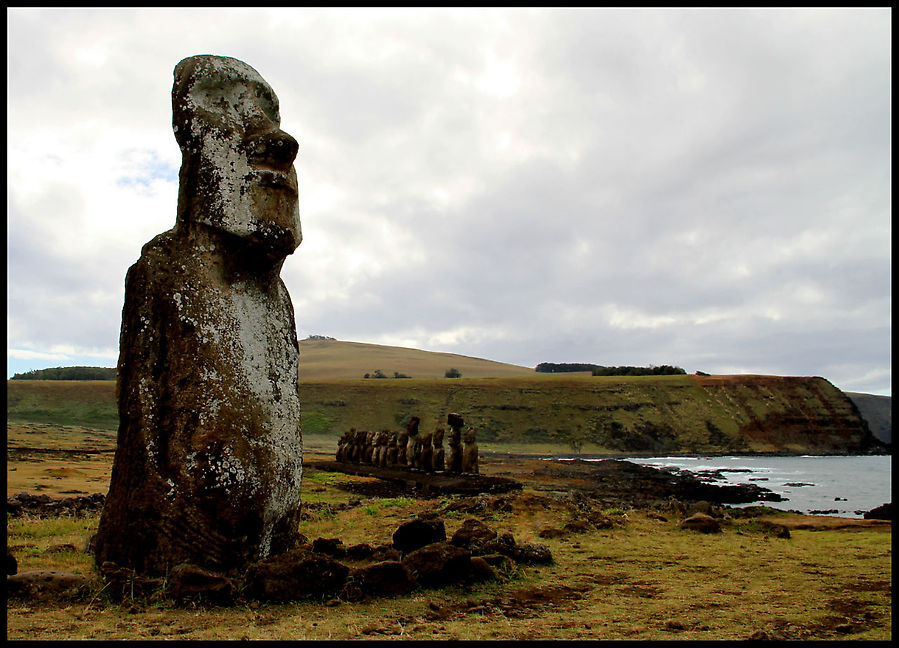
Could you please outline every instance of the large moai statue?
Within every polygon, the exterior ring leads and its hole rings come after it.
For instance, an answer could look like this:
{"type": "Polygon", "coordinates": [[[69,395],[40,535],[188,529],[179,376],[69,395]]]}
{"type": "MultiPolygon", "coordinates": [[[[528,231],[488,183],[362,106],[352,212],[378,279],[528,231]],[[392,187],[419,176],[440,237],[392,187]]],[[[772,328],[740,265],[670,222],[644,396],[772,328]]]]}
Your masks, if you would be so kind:
{"type": "Polygon", "coordinates": [[[283,262],[301,243],[297,177],[293,164],[299,144],[280,128],[279,102],[271,87],[254,68],[234,58],[205,55],[186,58],[175,67],[172,95],[174,134],[182,152],[176,225],[147,243],[126,276],[116,388],[120,423],[110,487],[93,545],[98,565],[107,561],[147,574],[161,574],[183,562],[226,572],[295,547],[298,537],[302,460],[298,382],[298,347],[292,302],[279,275],[283,262]]]}
{"type": "Polygon", "coordinates": [[[450,413],[447,418],[447,423],[451,429],[448,438],[448,448],[446,466],[446,472],[457,474],[462,473],[462,434],[461,430],[464,423],[463,418],[459,415],[454,413],[450,413]]]}
{"type": "Polygon", "coordinates": [[[476,440],[476,429],[470,426],[466,431],[463,438],[464,442],[464,448],[462,452],[462,458],[461,469],[463,473],[479,474],[478,459],[479,450],[476,440]]]}
{"type": "Polygon", "coordinates": [[[442,427],[437,427],[434,432],[432,439],[433,448],[431,470],[434,472],[440,472],[444,471],[445,461],[445,451],[443,447],[443,439],[445,432],[442,427]]]}

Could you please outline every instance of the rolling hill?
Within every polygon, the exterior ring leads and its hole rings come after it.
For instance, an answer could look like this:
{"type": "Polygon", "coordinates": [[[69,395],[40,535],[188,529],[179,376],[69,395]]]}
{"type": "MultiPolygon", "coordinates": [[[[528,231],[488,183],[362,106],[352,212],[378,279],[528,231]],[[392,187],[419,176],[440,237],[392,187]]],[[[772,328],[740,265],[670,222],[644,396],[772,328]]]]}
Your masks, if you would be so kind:
{"type": "Polygon", "coordinates": [[[459,370],[463,378],[508,377],[533,375],[535,369],[456,354],[424,351],[409,348],[333,340],[307,340],[300,340],[300,380],[343,379],[360,379],[367,373],[372,374],[378,369],[392,379],[395,372],[414,378],[444,378],[446,371],[452,368],[459,370]]]}

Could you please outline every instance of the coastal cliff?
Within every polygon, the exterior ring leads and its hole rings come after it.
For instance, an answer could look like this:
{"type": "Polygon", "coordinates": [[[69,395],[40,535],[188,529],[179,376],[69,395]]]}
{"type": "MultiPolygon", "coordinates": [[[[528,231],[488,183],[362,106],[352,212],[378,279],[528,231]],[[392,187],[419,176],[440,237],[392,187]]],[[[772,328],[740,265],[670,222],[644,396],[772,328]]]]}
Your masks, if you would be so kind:
{"type": "MultiPolygon", "coordinates": [[[[329,444],[347,429],[399,430],[411,416],[421,417],[421,430],[430,431],[445,423],[448,412],[462,414],[466,426],[476,426],[481,449],[608,454],[708,453],[845,454],[886,454],[890,449],[877,439],[851,399],[824,378],[751,375],[727,376],[657,376],[611,377],[533,375],[521,377],[440,379],[336,380],[300,380],[303,435],[329,444]]],[[[113,381],[8,381],[8,420],[115,429],[117,420],[113,381]]]]}
{"type": "Polygon", "coordinates": [[[429,431],[444,423],[447,412],[461,413],[467,424],[477,427],[479,443],[529,445],[542,452],[553,446],[565,451],[603,453],[772,453],[795,454],[877,454],[886,452],[886,447],[874,437],[854,404],[846,395],[822,377],[738,376],[677,376],[609,377],[568,376],[449,380],[301,381],[305,432],[337,434],[353,426],[359,429],[395,429],[410,415],[421,417],[421,429],[429,431]]]}

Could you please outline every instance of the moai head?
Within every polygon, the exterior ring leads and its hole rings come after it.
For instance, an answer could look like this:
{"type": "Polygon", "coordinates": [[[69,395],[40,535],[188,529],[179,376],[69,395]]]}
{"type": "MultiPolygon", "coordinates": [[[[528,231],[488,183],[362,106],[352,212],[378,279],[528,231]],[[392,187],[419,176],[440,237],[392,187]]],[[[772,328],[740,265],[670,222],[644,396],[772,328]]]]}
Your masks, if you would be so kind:
{"type": "Polygon", "coordinates": [[[466,431],[464,435],[464,440],[465,444],[472,444],[476,442],[476,431],[474,427],[469,427],[466,431]]]}
{"type": "Polygon", "coordinates": [[[182,152],[178,206],[178,222],[201,223],[244,240],[250,249],[273,261],[281,260],[295,250],[302,240],[299,217],[297,176],[292,164],[299,148],[296,140],[280,129],[279,101],[270,86],[252,67],[234,58],[199,54],[185,59],[175,67],[172,95],[174,133],[182,152]]]}
{"type": "Polygon", "coordinates": [[[388,446],[394,449],[397,445],[397,437],[396,433],[391,432],[386,434],[388,434],[388,446]]]}
{"type": "Polygon", "coordinates": [[[432,442],[432,433],[426,433],[419,437],[421,441],[423,447],[430,447],[432,442]]]}
{"type": "Polygon", "coordinates": [[[441,426],[435,429],[433,436],[433,446],[441,446],[445,432],[441,426]]]}
{"type": "Polygon", "coordinates": [[[408,436],[413,437],[417,435],[420,422],[420,418],[413,416],[408,423],[406,429],[408,436]]]}

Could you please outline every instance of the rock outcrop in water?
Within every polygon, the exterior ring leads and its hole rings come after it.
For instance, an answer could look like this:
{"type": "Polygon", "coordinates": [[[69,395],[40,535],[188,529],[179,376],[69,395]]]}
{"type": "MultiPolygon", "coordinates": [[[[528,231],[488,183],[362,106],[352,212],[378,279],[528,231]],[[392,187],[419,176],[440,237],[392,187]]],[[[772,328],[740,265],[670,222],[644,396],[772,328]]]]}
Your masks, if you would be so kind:
{"type": "Polygon", "coordinates": [[[183,153],[176,225],[147,243],[126,276],[117,383],[120,424],[110,488],[94,542],[97,564],[111,563],[140,573],[161,574],[182,562],[225,572],[291,549],[298,539],[302,454],[298,384],[298,348],[292,303],[279,274],[283,261],[301,242],[296,173],[292,165],[298,149],[297,141],[280,129],[279,103],[273,91],[255,69],[233,58],[195,55],[178,63],[172,93],[174,132],[183,153]]]}

